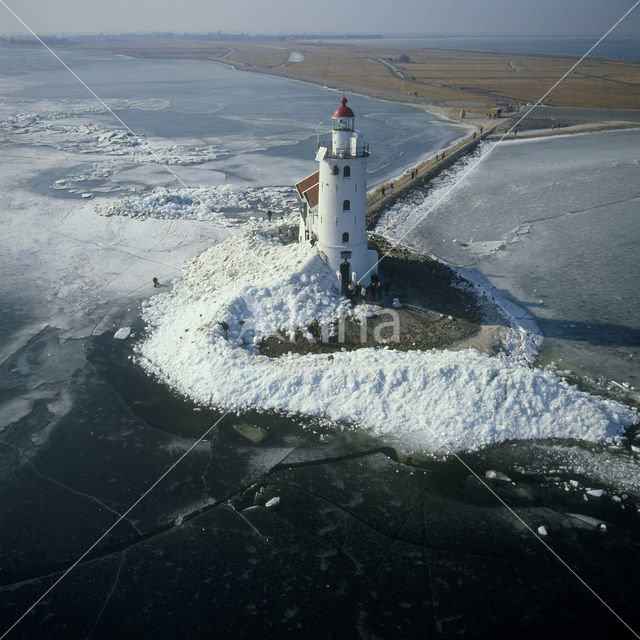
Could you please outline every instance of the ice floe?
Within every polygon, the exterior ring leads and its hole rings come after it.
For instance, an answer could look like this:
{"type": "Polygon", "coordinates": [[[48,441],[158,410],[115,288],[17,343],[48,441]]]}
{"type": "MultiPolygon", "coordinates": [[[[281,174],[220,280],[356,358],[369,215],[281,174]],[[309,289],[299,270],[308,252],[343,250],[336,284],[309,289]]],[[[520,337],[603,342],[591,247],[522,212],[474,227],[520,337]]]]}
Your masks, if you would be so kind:
{"type": "Polygon", "coordinates": [[[125,340],[130,336],[131,332],[131,328],[129,327],[120,327],[114,334],[114,339],[123,340],[125,340]]]}
{"type": "MultiPolygon", "coordinates": [[[[228,156],[228,151],[218,146],[204,145],[200,142],[182,141],[178,144],[173,140],[154,138],[151,142],[141,133],[134,134],[123,126],[106,128],[102,125],[86,120],[86,115],[95,114],[97,123],[103,117],[107,109],[69,104],[69,111],[37,112],[25,112],[12,115],[0,122],[0,133],[15,141],[15,136],[19,136],[20,142],[40,146],[47,146],[69,152],[104,154],[111,156],[120,156],[136,162],[158,162],[169,165],[187,165],[200,164],[228,156]]],[[[113,108],[127,108],[129,103],[125,102],[113,108]]]]}
{"type": "Polygon", "coordinates": [[[176,189],[157,187],[149,194],[132,195],[111,203],[105,207],[98,207],[97,211],[107,216],[122,215],[138,218],[187,219],[224,223],[229,214],[237,214],[241,212],[258,214],[261,220],[265,218],[265,209],[272,209],[279,219],[283,217],[288,218],[297,214],[298,205],[293,188],[286,187],[248,188],[224,184],[225,185],[176,189]]]}

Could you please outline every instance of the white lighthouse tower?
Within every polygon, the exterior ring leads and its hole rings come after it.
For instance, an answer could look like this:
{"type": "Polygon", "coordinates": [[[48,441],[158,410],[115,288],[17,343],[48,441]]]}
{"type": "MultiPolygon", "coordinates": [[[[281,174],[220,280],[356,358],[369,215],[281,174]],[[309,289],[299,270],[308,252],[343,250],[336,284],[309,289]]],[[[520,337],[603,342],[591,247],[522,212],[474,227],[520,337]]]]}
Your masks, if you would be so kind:
{"type": "Polygon", "coordinates": [[[346,97],[342,97],[340,106],[333,111],[330,137],[319,139],[316,159],[319,163],[319,170],[295,185],[304,203],[300,221],[299,241],[316,241],[325,261],[335,273],[343,293],[349,281],[369,285],[372,274],[377,273],[378,253],[367,248],[366,218],[366,163],[370,152],[361,132],[354,129],[354,113],[347,105],[346,97]]]}

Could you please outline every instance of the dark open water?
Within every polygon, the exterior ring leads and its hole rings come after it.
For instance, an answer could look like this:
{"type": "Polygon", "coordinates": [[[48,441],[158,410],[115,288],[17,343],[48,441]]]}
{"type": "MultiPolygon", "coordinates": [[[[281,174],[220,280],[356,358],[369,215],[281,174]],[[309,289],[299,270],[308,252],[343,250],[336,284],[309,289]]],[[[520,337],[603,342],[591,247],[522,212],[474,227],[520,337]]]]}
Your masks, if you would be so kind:
{"type": "MultiPolygon", "coordinates": [[[[565,568],[458,463],[416,458],[382,446],[362,433],[323,428],[309,420],[250,413],[229,416],[107,537],[21,625],[14,638],[162,638],[293,637],[308,638],[523,637],[626,637],[623,628],[565,568]],[[278,508],[265,509],[267,499],[280,497],[278,508]]],[[[178,398],[130,363],[131,343],[115,341],[108,335],[59,345],[54,331],[48,329],[0,369],[3,390],[16,390],[36,362],[49,362],[66,376],[39,389],[63,385],[74,404],[58,421],[44,398],[22,419],[3,434],[0,619],[6,626],[59,575],[70,560],[97,538],[136,497],[221,415],[178,398]],[[46,436],[46,445],[34,448],[31,443],[46,436]]],[[[549,532],[545,539],[630,624],[640,623],[636,602],[639,565],[636,498],[620,491],[620,504],[607,497],[584,501],[584,486],[598,486],[602,468],[575,473],[570,456],[601,457],[603,466],[634,468],[629,452],[608,453],[599,447],[557,442],[505,444],[463,457],[482,477],[488,469],[504,472],[510,477],[486,481],[534,530],[543,523],[549,532]]]]}

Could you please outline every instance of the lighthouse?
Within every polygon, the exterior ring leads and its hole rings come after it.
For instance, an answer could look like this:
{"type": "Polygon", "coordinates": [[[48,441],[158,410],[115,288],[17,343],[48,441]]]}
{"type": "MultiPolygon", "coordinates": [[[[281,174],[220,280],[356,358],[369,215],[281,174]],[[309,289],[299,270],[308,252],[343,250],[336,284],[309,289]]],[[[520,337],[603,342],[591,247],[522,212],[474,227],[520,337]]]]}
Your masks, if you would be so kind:
{"type": "Polygon", "coordinates": [[[317,243],[322,258],[335,274],[340,288],[345,293],[349,282],[369,285],[372,274],[377,273],[378,251],[367,249],[366,214],[366,166],[369,150],[361,132],[355,129],[355,114],[347,104],[347,99],[343,96],[332,115],[330,133],[318,137],[316,159],[319,164],[319,170],[299,182],[296,187],[303,204],[301,210],[299,228],[299,240],[317,243]]]}

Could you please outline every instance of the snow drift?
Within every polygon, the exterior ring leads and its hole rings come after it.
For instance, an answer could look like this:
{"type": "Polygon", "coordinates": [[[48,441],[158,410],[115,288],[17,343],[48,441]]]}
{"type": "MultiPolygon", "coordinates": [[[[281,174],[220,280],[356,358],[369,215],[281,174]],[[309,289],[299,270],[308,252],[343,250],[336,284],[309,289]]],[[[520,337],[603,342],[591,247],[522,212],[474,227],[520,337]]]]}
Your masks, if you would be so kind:
{"type": "Polygon", "coordinates": [[[506,356],[492,357],[473,350],[412,352],[368,348],[328,355],[289,355],[274,359],[258,354],[253,344],[263,336],[304,327],[315,316],[324,325],[351,310],[333,286],[332,277],[316,250],[306,245],[283,245],[256,233],[233,237],[184,265],[183,274],[171,292],[154,297],[144,306],[143,317],[150,326],[149,334],[137,347],[140,362],[146,369],[197,402],[235,410],[251,407],[310,415],[353,424],[406,449],[434,452],[471,449],[514,438],[571,438],[602,441],[612,438],[635,420],[636,413],[615,402],[599,399],[566,384],[549,372],[528,367],[506,356]],[[220,323],[228,324],[228,339],[224,339],[220,323]]]}

